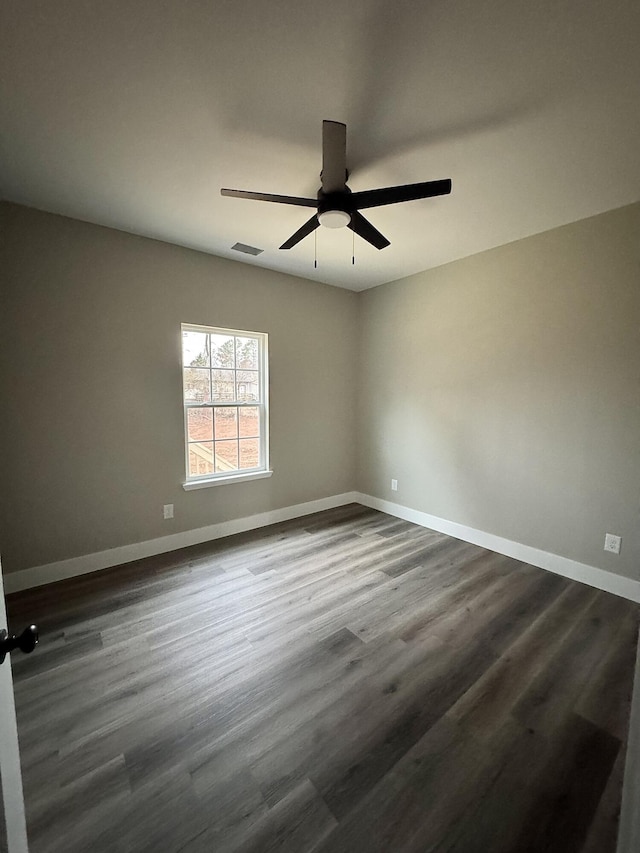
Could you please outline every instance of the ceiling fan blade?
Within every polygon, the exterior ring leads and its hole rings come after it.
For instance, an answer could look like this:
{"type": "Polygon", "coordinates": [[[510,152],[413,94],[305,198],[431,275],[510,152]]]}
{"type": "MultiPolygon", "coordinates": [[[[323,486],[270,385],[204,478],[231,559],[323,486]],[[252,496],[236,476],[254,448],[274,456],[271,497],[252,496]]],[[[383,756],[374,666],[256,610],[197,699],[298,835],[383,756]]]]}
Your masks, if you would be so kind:
{"type": "Polygon", "coordinates": [[[323,162],[321,176],[322,189],[324,193],[331,193],[344,190],[347,178],[346,157],[346,125],[339,122],[324,120],[322,138],[323,162]]]}
{"type": "Polygon", "coordinates": [[[353,193],[349,196],[349,201],[357,210],[386,205],[449,194],[452,188],[452,183],[450,179],[432,181],[353,193]]]}
{"type": "Polygon", "coordinates": [[[308,207],[317,207],[317,200],[301,197],[297,197],[246,191],[222,188],[221,195],[223,196],[256,200],[308,207]]]}
{"type": "Polygon", "coordinates": [[[378,249],[382,249],[391,244],[386,238],[363,216],[358,211],[354,211],[348,227],[365,240],[378,249]]]}
{"type": "Polygon", "coordinates": [[[284,243],[278,248],[283,249],[290,249],[303,239],[305,237],[314,231],[320,224],[316,215],[315,214],[284,243]]]}

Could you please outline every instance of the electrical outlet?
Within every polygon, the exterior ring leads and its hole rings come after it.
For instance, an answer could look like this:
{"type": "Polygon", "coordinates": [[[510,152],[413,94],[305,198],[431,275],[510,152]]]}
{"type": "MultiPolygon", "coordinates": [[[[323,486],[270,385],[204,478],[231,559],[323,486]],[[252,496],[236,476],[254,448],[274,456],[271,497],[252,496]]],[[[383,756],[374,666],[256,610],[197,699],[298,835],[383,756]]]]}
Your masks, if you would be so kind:
{"type": "Polygon", "coordinates": [[[604,550],[615,554],[619,554],[621,546],[621,537],[610,533],[606,533],[605,537],[604,550]]]}
{"type": "Polygon", "coordinates": [[[163,517],[166,521],[166,519],[170,519],[174,517],[174,504],[168,504],[163,506],[163,517]]]}
{"type": "Polygon", "coordinates": [[[391,490],[393,491],[397,491],[398,489],[398,483],[397,479],[392,479],[391,482],[391,490]]]}

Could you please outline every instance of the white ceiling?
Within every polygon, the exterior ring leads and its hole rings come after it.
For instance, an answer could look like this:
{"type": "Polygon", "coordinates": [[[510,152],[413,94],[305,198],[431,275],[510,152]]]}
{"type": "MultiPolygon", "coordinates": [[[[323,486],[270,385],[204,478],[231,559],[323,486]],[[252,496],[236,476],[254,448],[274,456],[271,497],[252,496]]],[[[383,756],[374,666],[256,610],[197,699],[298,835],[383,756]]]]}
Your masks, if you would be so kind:
{"type": "Polygon", "coordinates": [[[358,291],[640,199],[640,4],[635,0],[437,0],[425,1],[321,0],[4,0],[0,6],[0,196],[9,200],[358,291]],[[220,197],[221,186],[296,195],[315,195],[319,185],[322,119],[346,122],[352,190],[452,177],[451,196],[369,210],[366,215],[392,242],[381,252],[356,238],[356,266],[351,265],[352,232],[317,229],[318,270],[313,269],[313,235],[288,252],[276,248],[308,218],[308,209],[220,197]],[[266,250],[255,259],[230,250],[237,240],[266,250]]]}

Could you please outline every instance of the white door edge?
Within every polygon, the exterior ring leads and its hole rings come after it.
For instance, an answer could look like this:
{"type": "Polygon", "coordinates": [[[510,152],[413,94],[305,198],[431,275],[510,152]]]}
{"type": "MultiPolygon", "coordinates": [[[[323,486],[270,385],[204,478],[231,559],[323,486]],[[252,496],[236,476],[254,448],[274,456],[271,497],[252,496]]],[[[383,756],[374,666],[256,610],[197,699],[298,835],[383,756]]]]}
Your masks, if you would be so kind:
{"type": "MultiPolygon", "coordinates": [[[[0,666],[0,767],[2,782],[2,792],[8,848],[8,853],[28,853],[28,849],[22,780],[19,752],[15,706],[10,659],[9,655],[0,666]]],[[[0,628],[6,628],[7,622],[1,564],[0,565],[0,628]]]]}

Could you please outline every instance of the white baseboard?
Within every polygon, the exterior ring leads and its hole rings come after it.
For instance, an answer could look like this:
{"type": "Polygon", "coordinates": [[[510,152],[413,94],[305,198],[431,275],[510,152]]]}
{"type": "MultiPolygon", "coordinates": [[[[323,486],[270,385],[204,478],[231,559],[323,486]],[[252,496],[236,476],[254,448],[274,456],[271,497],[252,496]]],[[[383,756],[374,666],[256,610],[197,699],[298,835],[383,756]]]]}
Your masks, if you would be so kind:
{"type": "Polygon", "coordinates": [[[640,603],[640,582],[479,530],[369,495],[354,491],[187,531],[31,568],[5,575],[4,583],[7,594],[89,573],[129,562],[299,517],[355,502],[422,526],[438,531],[527,563],[640,603]]]}
{"type": "Polygon", "coordinates": [[[640,602],[640,582],[579,562],[454,522],[397,504],[361,493],[356,493],[355,500],[366,506],[471,543],[518,560],[625,598],[635,602],[640,602]]]}
{"type": "Polygon", "coordinates": [[[359,501],[356,492],[349,492],[286,507],[145,541],[47,564],[11,573],[5,574],[4,579],[5,592],[8,594],[89,573],[144,558],[247,531],[359,501]]]}

